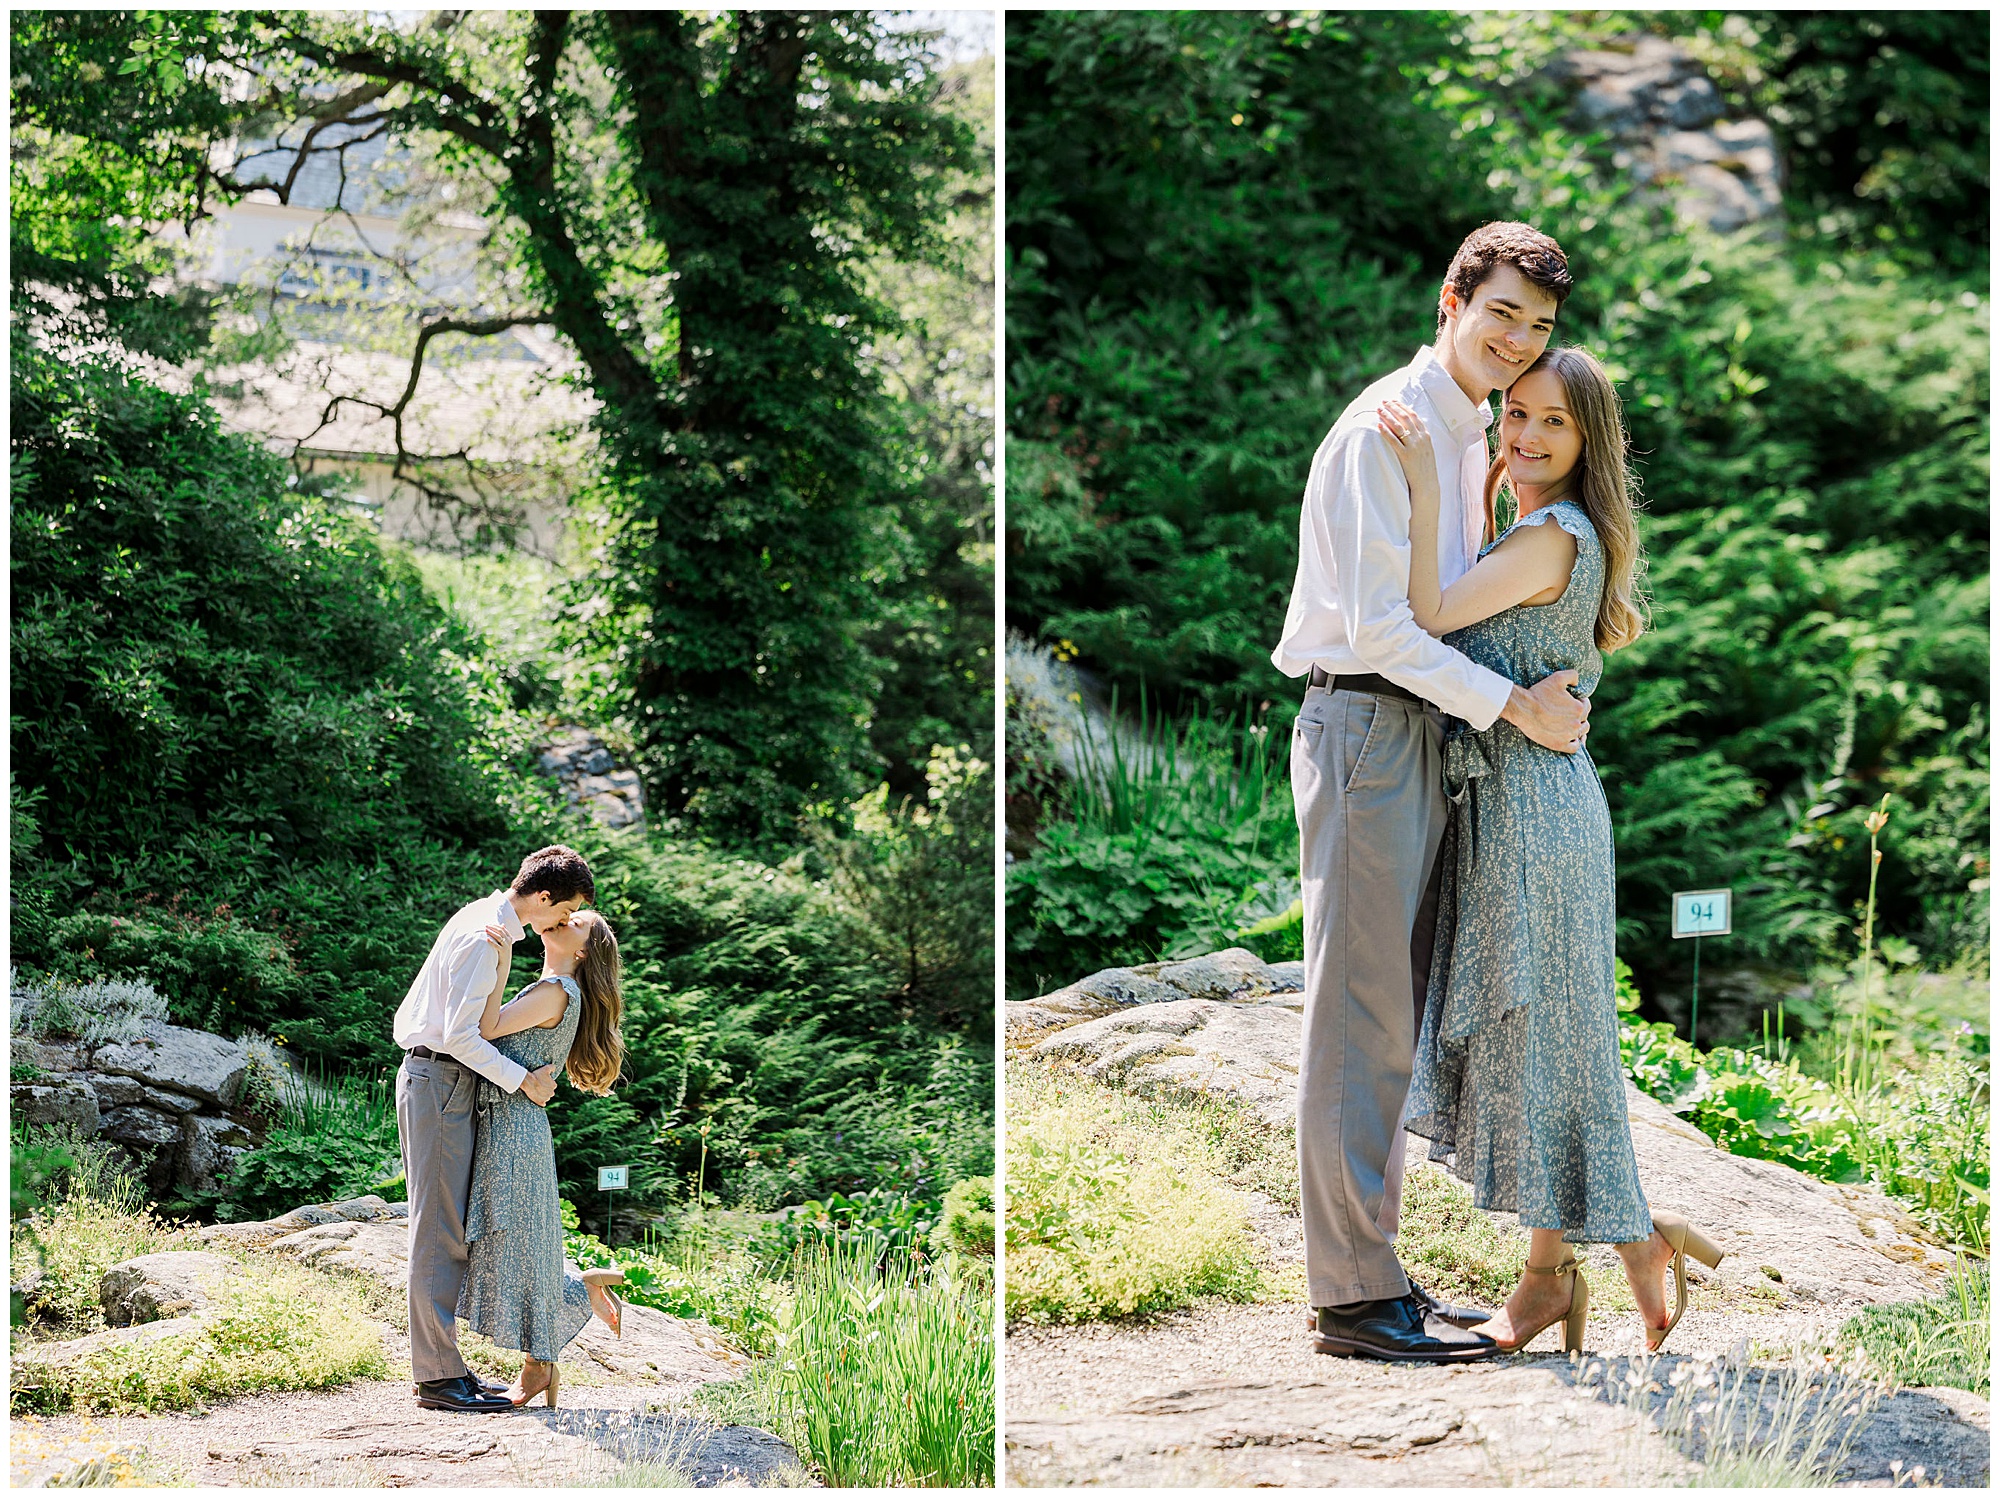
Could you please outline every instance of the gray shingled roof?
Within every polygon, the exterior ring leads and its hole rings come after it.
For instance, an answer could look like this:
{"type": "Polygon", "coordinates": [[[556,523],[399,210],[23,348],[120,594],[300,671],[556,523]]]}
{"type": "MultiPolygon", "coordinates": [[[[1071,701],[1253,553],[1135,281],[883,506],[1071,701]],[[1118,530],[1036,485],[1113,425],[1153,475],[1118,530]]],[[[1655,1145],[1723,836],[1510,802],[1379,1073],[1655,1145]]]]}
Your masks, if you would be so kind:
{"type": "MultiPolygon", "coordinates": [[[[292,186],[289,202],[295,207],[395,215],[408,205],[409,170],[401,152],[382,134],[367,139],[367,128],[341,125],[320,134],[292,186]]],[[[297,125],[281,133],[278,139],[239,142],[237,180],[281,185],[291,170],[307,129],[297,125]]]]}

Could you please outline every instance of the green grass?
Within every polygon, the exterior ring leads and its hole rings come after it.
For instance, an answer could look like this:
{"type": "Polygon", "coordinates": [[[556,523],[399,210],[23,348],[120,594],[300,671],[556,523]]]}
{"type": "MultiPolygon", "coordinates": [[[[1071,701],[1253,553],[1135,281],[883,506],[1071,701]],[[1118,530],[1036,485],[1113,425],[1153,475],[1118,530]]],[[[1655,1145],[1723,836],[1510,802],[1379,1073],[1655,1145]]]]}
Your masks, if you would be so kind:
{"type": "MultiPolygon", "coordinates": [[[[1441,1169],[1412,1169],[1405,1179],[1396,1250],[1411,1278],[1443,1300],[1497,1306],[1511,1294],[1523,1273],[1528,1242],[1526,1233],[1502,1228],[1491,1215],[1474,1207],[1469,1189],[1441,1169]]],[[[1599,1286],[1592,1284],[1593,1301],[1599,1286]]]]}
{"type": "Polygon", "coordinates": [[[194,1246],[188,1234],[153,1215],[138,1181],[114,1168],[111,1148],[101,1141],[80,1139],[73,1130],[29,1127],[16,1132],[12,1140],[15,1150],[59,1144],[75,1164],[58,1172],[50,1183],[50,1202],[30,1217],[16,1217],[10,1225],[10,1247],[17,1277],[23,1277],[39,1257],[42,1279],[25,1299],[28,1314],[74,1338],[104,1328],[97,1283],[112,1265],[140,1255],[194,1246]]]}
{"type": "Polygon", "coordinates": [[[168,1226],[155,1216],[135,1180],[113,1169],[106,1145],[70,1138],[66,1142],[76,1163],[56,1176],[49,1204],[10,1225],[16,1263],[28,1264],[39,1251],[43,1279],[25,1301],[37,1324],[15,1334],[11,1361],[10,1408],[17,1413],[123,1413],[196,1407],[210,1399],[265,1390],[331,1387],[358,1378],[388,1376],[379,1327],[389,1291],[360,1277],[324,1274],[251,1255],[235,1256],[236,1270],[214,1289],[193,1333],[142,1343],[104,1346],[81,1355],[65,1354],[63,1343],[105,1328],[97,1283],[110,1266],[141,1254],[195,1248],[189,1233],[168,1226]]]}
{"type": "Polygon", "coordinates": [[[560,1204],[565,1227],[565,1255],[581,1268],[618,1265],[628,1278],[620,1293],[628,1301],[708,1324],[741,1351],[760,1356],[774,1352],[789,1298],[789,1288],[782,1274],[769,1272],[752,1246],[754,1230],[740,1213],[691,1212],[679,1232],[669,1236],[649,1228],[642,1243],[609,1248],[602,1240],[581,1230],[574,1206],[566,1200],[560,1204]]]}
{"type": "Polygon", "coordinates": [[[792,1271],[792,1290],[773,1357],[758,1361],[741,1381],[703,1386],[698,1398],[720,1420],[761,1425],[785,1438],[828,1486],[991,1486],[994,1479],[994,1326],[992,1284],[976,1260],[955,1257],[932,1269],[892,1260],[879,1269],[871,1256],[834,1248],[803,1257],[792,1271]]]}
{"type": "Polygon", "coordinates": [[[1833,1343],[1836,1354],[1859,1352],[1871,1369],[1903,1386],[1954,1386],[1988,1398],[1990,1391],[1990,1277],[1988,1265],[1961,1257],[1952,1282],[1941,1297],[1869,1307],[1842,1326],[1833,1343]]]}
{"type": "Polygon", "coordinates": [[[15,1413],[127,1413],[196,1408],[213,1399],[267,1391],[330,1388],[358,1379],[388,1377],[380,1330],[358,1288],[341,1278],[267,1261],[244,1260],[236,1273],[219,1285],[193,1333],[144,1343],[101,1347],[81,1355],[61,1356],[59,1344],[17,1344],[11,1364],[10,1409],[15,1413]]]}
{"type": "Polygon", "coordinates": [[[1164,1103],[1135,1099],[1081,1080],[1019,1062],[1008,1067],[1007,1313],[1010,1321],[1069,1322],[1173,1309],[1210,1294],[1251,1301],[1265,1288],[1266,1274],[1243,1207],[1224,1185],[1244,1164],[1268,1162],[1268,1146],[1214,1115],[1203,1117],[1164,1103]]]}

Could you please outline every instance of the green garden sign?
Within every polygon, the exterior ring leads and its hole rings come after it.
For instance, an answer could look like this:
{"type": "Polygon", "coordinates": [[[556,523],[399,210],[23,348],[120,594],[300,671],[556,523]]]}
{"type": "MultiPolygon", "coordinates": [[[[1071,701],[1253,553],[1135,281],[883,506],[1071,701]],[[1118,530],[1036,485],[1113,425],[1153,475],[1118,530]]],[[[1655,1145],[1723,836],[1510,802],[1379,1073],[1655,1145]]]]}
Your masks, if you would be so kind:
{"type": "Polygon", "coordinates": [[[1692,938],[1695,942],[1689,1040],[1691,1046],[1696,1045],[1696,1028],[1698,1016],[1700,944],[1702,937],[1731,934],[1732,927],[1732,902],[1729,888],[1673,893],[1672,938],[1677,939],[1692,938]]]}

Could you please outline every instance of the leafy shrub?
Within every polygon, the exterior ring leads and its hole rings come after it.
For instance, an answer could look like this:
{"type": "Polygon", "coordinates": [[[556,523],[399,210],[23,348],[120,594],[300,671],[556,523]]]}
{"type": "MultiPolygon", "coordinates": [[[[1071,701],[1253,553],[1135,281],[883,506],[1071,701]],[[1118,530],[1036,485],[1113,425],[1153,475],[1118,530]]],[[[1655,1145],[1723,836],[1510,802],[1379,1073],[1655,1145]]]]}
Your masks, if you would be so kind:
{"type": "Polygon", "coordinates": [[[1179,728],[1143,704],[1135,731],[1114,727],[1104,742],[1080,741],[1067,818],[1043,817],[1036,849],[1009,869],[1007,891],[1010,997],[1029,997],[1091,969],[1205,952],[1228,943],[1256,907],[1296,888],[1296,826],[1266,729],[1198,715],[1179,728]]]}
{"type": "Polygon", "coordinates": [[[1989,1086],[1985,1071],[1956,1053],[1923,1053],[1903,1069],[1884,1070],[1879,1081],[1864,1088],[1808,1074],[1795,1055],[1782,1060],[1733,1046],[1698,1052],[1664,1023],[1646,1023],[1629,1014],[1621,1016],[1621,1059],[1636,1086],[1681,1115],[1731,1153],[1781,1162],[1822,1179],[1844,1183],[1869,1180],[1904,1202],[1929,1229],[1982,1249],[1987,1237],[1989,1086]]]}
{"type": "Polygon", "coordinates": [[[946,1194],[932,1238],[933,1249],[938,1252],[951,1252],[989,1258],[995,1254],[994,1190],[992,1177],[978,1177],[959,1182],[946,1194]]]}
{"type": "Polygon", "coordinates": [[[379,1328],[357,1283],[304,1269],[250,1259],[215,1290],[211,1305],[186,1335],[95,1349],[81,1356],[62,1359],[43,1354],[34,1345],[16,1349],[11,1368],[10,1407],[16,1413],[120,1413],[195,1408],[210,1400],[268,1391],[331,1388],[359,1378],[384,1378],[389,1372],[379,1328]]]}
{"type": "Polygon", "coordinates": [[[1988,1398],[1991,1374],[1990,1265],[1959,1256],[1952,1280],[1942,1294],[1919,1301],[1870,1306],[1842,1326],[1832,1345],[1836,1354],[1857,1348],[1880,1375],[1902,1385],[1958,1387],[1988,1398]]]}
{"type": "Polygon", "coordinates": [[[933,745],[926,769],[926,796],[920,803],[911,798],[892,808],[888,781],[851,805],[851,830],[836,838],[820,823],[814,845],[830,867],[832,891],[842,905],[858,917],[858,931],[871,943],[884,971],[900,979],[899,1000],[913,1014],[952,1030],[968,1030],[992,1009],[993,869],[989,766],[970,756],[969,746],[933,745]]]}
{"type": "Polygon", "coordinates": [[[344,1078],[335,1083],[305,1081],[284,1091],[279,1100],[280,1113],[263,1143],[239,1159],[225,1186],[229,1196],[217,1209],[226,1219],[249,1220],[273,1217],[302,1204],[329,1202],[383,1190],[400,1178],[400,1141],[391,1087],[384,1078],[372,1081],[344,1078]]]}
{"type": "Polygon", "coordinates": [[[137,1039],[147,1022],[165,1019],[167,1002],[150,983],[115,980],[80,983],[59,981],[25,982],[10,969],[10,1022],[12,1033],[30,1037],[57,1036],[78,1039],[91,1046],[137,1039]]]}
{"type": "Polygon", "coordinates": [[[19,1326],[28,1319],[27,1300],[19,1287],[25,1280],[42,1278],[45,1268],[39,1235],[35,1230],[34,1217],[44,1211],[52,1183],[59,1174],[74,1167],[77,1161],[67,1141],[33,1137],[39,1131],[27,1130],[10,1136],[10,1249],[11,1253],[10,1326],[19,1326]]]}
{"type": "Polygon", "coordinates": [[[877,1189],[852,1198],[833,1193],[823,1201],[808,1201],[765,1227],[759,1246],[770,1261],[777,1263],[834,1249],[871,1256],[879,1262],[923,1248],[941,1220],[935,1205],[877,1189]]]}
{"type": "Polygon", "coordinates": [[[146,914],[130,918],[87,912],[50,916],[41,901],[31,901],[28,919],[17,924],[16,959],[58,979],[83,980],[100,973],[133,974],[170,996],[157,1017],[196,1028],[232,1032],[247,1024],[275,1024],[305,999],[305,988],[290,952],[279,938],[241,923],[226,906],[204,917],[139,905],[146,914]]]}
{"type": "Polygon", "coordinates": [[[1053,1078],[1016,1076],[1009,1071],[1006,1295],[1009,1320],[1069,1322],[1173,1309],[1205,1294],[1249,1300],[1262,1282],[1244,1211],[1217,1180],[1214,1158],[1190,1132],[1149,1127],[1102,1090],[1053,1078]]]}

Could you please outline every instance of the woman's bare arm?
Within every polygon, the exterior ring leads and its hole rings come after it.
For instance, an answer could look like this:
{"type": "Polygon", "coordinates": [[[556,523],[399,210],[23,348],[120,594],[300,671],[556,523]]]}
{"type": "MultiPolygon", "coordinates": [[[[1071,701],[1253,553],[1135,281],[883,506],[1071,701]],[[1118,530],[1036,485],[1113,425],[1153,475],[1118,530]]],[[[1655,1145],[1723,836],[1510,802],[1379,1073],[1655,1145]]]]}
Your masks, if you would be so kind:
{"type": "Polygon", "coordinates": [[[482,1017],[481,1035],[489,1040],[533,1028],[552,1025],[561,1019],[570,1000],[566,989],[554,980],[545,978],[499,1009],[490,1023],[482,1017]]]}
{"type": "Polygon", "coordinates": [[[1441,489],[1432,441],[1419,416],[1399,401],[1386,401],[1379,414],[1378,425],[1404,469],[1411,495],[1409,602],[1415,622],[1430,635],[1441,636],[1525,602],[1553,602],[1564,590],[1576,556],[1576,540],[1558,526],[1546,523],[1519,528],[1449,588],[1441,588],[1437,552],[1441,489]]]}
{"type": "Polygon", "coordinates": [[[489,924],[486,928],[487,939],[497,948],[498,958],[494,983],[484,1001],[480,1019],[480,1031],[483,1037],[491,1039],[487,1025],[497,1017],[501,1007],[500,998],[504,992],[511,967],[512,944],[503,928],[489,924]]]}
{"type": "Polygon", "coordinates": [[[1417,621],[1430,633],[1439,636],[1495,615],[1518,604],[1553,604],[1566,588],[1578,552],[1575,538],[1554,522],[1545,522],[1518,528],[1443,593],[1433,619],[1417,621]]]}

